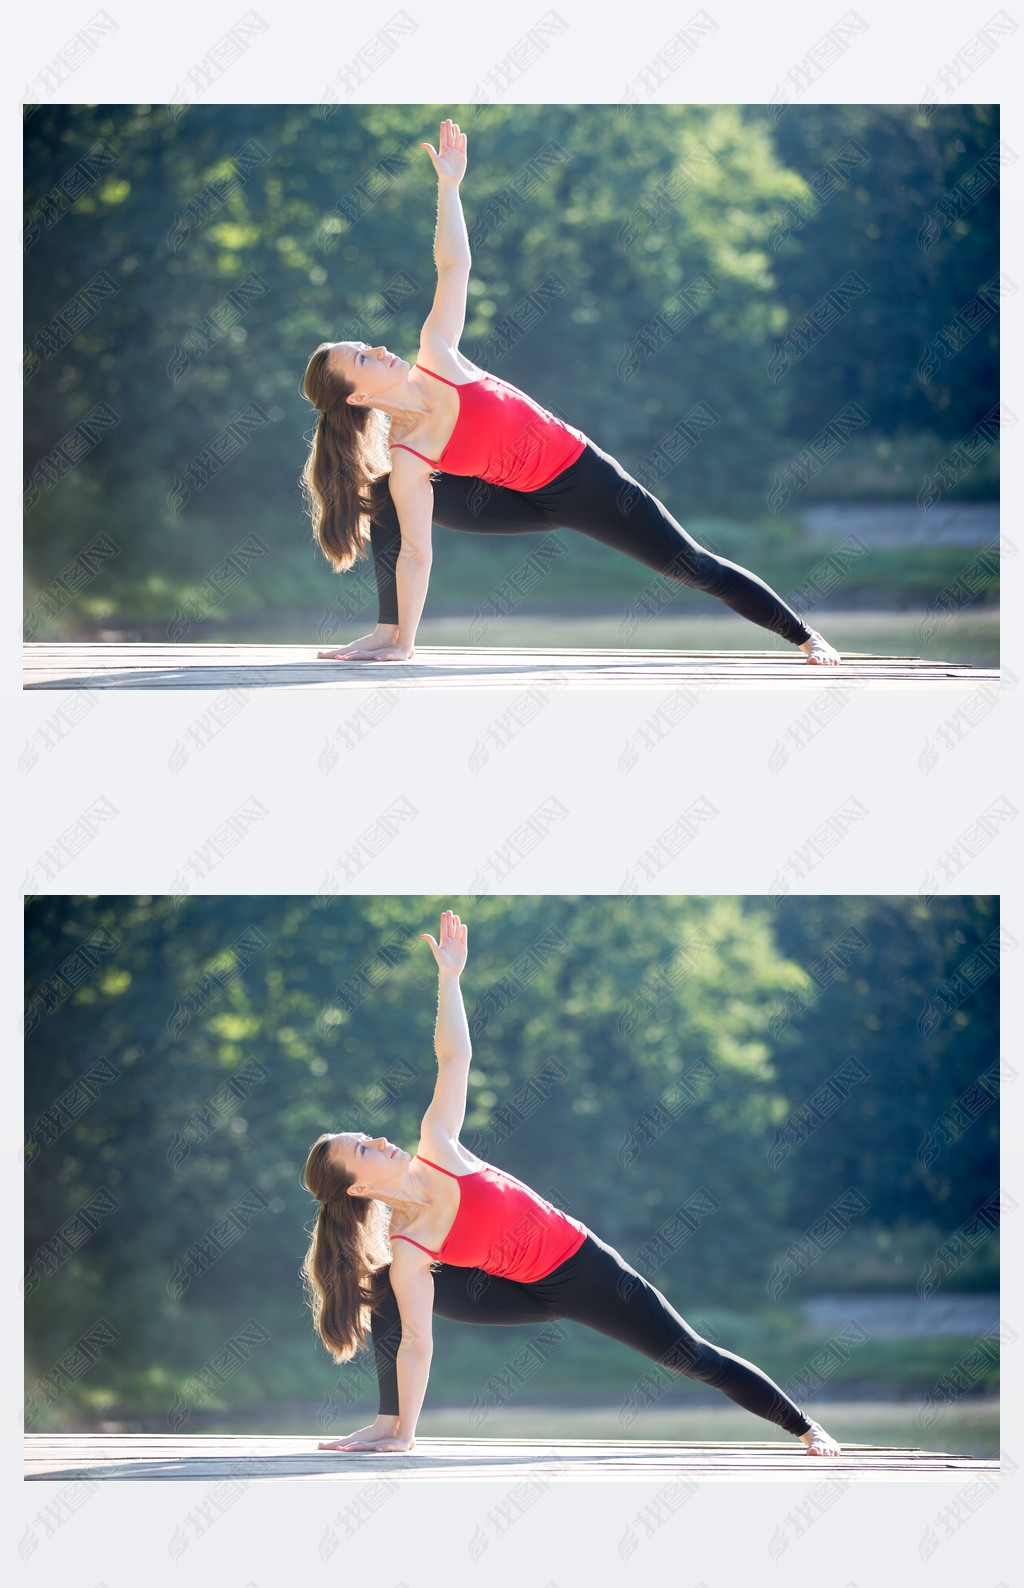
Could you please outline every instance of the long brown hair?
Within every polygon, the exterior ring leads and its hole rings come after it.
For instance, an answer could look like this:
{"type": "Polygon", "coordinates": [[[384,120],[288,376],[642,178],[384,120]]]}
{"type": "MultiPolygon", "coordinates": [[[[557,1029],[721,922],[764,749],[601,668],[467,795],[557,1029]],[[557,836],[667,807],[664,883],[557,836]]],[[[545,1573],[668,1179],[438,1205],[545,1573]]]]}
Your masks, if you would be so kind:
{"type": "Polygon", "coordinates": [[[332,1162],[329,1151],[332,1135],[324,1134],[315,1142],[307,1157],[302,1183],[321,1204],[302,1269],[314,1326],[335,1361],[342,1364],[366,1344],[375,1291],[374,1276],[391,1261],[384,1206],[372,1198],[349,1196],[347,1189],[355,1178],[332,1162]]]}
{"type": "Polygon", "coordinates": [[[383,414],[371,407],[349,404],[346,399],[357,388],[329,367],[328,357],[335,344],[325,341],[311,355],[303,380],[303,394],[320,412],[301,480],[315,539],[337,572],[344,571],[365,551],[376,498],[375,486],[391,471],[387,445],[388,423],[383,414]]]}

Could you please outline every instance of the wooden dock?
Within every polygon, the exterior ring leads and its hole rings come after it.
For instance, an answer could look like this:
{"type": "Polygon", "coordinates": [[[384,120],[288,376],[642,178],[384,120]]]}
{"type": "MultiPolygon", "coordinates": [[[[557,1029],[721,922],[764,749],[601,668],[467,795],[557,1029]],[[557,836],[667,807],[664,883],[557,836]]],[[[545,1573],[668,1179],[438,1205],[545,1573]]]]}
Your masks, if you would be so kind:
{"type": "Polygon", "coordinates": [[[413,662],[392,664],[319,660],[314,646],[126,643],[33,643],[24,646],[24,688],[29,689],[364,689],[368,688],[519,689],[530,687],[618,690],[704,686],[735,689],[902,688],[998,681],[998,670],[903,657],[850,654],[834,669],[808,665],[799,651],[695,651],[422,647],[413,662]]]}
{"type": "Polygon", "coordinates": [[[563,1482],[642,1482],[662,1484],[673,1478],[744,1481],[754,1478],[792,1482],[966,1480],[998,1481],[998,1462],[959,1454],[850,1444],[838,1458],[810,1458],[797,1442],[673,1442],[424,1438],[409,1455],[319,1451],[315,1434],[308,1437],[39,1434],[26,1437],[25,1479],[67,1482],[71,1480],[175,1479],[208,1481],[271,1479],[328,1479],[364,1483],[368,1480],[517,1482],[527,1478],[563,1482]]]}

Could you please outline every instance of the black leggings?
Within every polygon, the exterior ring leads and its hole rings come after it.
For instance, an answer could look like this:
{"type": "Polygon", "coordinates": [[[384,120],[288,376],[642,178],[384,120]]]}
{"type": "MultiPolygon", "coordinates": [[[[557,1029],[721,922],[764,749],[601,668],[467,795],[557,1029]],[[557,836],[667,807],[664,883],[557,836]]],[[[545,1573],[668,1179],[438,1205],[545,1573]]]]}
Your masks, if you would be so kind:
{"type": "MultiPolygon", "coordinates": [[[[648,491],[630,477],[614,459],[589,442],[579,458],[545,487],[531,492],[517,492],[476,478],[441,474],[434,478],[434,522],[447,529],[475,533],[512,534],[545,532],[560,527],[577,530],[640,561],[656,573],[715,596],[746,619],[799,646],[812,632],[764,581],[739,566],[699,546],[648,491]]],[[[370,531],[378,594],[380,624],[398,624],[398,610],[395,565],[401,542],[398,516],[387,490],[370,531]]]]}
{"type": "MultiPolygon", "coordinates": [[[[489,1275],[478,1269],[442,1266],[434,1272],[434,1313],[457,1322],[496,1325],[544,1324],[558,1318],[581,1323],[629,1346],[668,1369],[713,1386],[742,1407],[796,1435],[807,1432],[812,1423],[786,1394],[755,1365],[700,1338],[655,1288],[632,1269],[618,1253],[590,1233],[577,1252],[545,1278],[528,1285],[489,1275]]],[[[380,1395],[380,1415],[399,1415],[396,1355],[402,1332],[397,1303],[386,1271],[381,1277],[381,1295],[372,1317],[372,1333],[380,1395]]]]}

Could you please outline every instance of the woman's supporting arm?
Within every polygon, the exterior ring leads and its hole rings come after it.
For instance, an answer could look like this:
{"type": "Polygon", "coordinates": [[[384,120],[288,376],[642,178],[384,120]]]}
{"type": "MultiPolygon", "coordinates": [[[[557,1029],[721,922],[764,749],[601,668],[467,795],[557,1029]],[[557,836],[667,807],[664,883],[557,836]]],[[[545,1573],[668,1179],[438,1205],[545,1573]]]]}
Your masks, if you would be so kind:
{"type": "Polygon", "coordinates": [[[391,1266],[390,1279],[401,1315],[402,1337],[397,1353],[397,1371],[399,1402],[399,1420],[395,1438],[381,1442],[383,1449],[413,1449],[417,1423],[428,1383],[432,1350],[433,1279],[424,1253],[404,1242],[396,1242],[391,1266]]]}
{"type": "Polygon", "coordinates": [[[438,1065],[438,1076],[432,1101],[424,1117],[422,1127],[425,1135],[433,1133],[452,1142],[457,1142],[465,1116],[469,1069],[472,1053],[469,1029],[459,979],[468,955],[468,929],[452,911],[444,911],[441,917],[439,943],[428,934],[421,934],[430,943],[438,968],[438,1007],[435,1031],[435,1049],[438,1065]]]}

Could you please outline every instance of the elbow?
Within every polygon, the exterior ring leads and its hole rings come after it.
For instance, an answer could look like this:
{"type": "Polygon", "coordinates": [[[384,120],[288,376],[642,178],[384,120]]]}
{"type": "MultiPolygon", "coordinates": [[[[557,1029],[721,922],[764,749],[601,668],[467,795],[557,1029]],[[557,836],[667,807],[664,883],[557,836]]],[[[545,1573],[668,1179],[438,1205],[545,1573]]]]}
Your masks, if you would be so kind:
{"type": "Polygon", "coordinates": [[[423,1365],[429,1364],[432,1358],[432,1339],[425,1337],[415,1336],[411,1338],[403,1336],[397,1355],[405,1359],[423,1365]]]}
{"type": "Polygon", "coordinates": [[[404,567],[421,571],[429,571],[432,563],[432,548],[428,545],[424,546],[403,543],[396,562],[404,567]]]}

